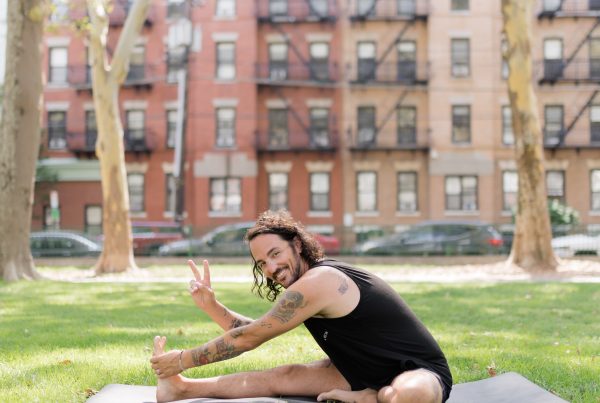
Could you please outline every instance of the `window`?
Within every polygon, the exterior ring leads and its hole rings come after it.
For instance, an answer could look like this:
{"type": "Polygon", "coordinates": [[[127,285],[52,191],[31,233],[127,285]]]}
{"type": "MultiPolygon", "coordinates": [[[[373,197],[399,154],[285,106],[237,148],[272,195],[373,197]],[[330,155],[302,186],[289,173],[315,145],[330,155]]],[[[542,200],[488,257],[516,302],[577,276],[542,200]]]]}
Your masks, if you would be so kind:
{"type": "Polygon", "coordinates": [[[50,47],[49,50],[49,74],[48,79],[49,83],[56,84],[65,84],[69,81],[67,80],[68,74],[68,52],[67,47],[50,47]]]}
{"type": "Polygon", "coordinates": [[[166,111],[166,146],[169,148],[175,148],[176,137],[177,123],[178,110],[174,109],[170,109],[166,111]]]}
{"type": "Polygon", "coordinates": [[[86,205],[85,208],[84,224],[85,228],[84,230],[87,234],[94,235],[100,235],[102,232],[102,207],[97,205],[86,205]]]}
{"type": "Polygon", "coordinates": [[[416,144],[416,107],[408,106],[400,106],[397,110],[397,138],[398,144],[402,145],[411,144],[416,144]]]}
{"type": "Polygon", "coordinates": [[[374,16],[375,14],[376,4],[376,0],[357,0],[357,14],[360,16],[374,16]]]}
{"type": "Polygon", "coordinates": [[[508,79],[509,73],[509,66],[507,58],[508,48],[508,43],[506,39],[501,40],[501,54],[502,58],[501,67],[501,78],[504,80],[508,79]]]}
{"type": "Polygon", "coordinates": [[[547,170],[546,173],[546,183],[548,200],[557,200],[563,204],[565,203],[565,175],[564,171],[560,170],[547,170]]]}
{"type": "Polygon", "coordinates": [[[502,106],[501,112],[502,114],[502,143],[505,145],[514,145],[514,136],[512,122],[512,111],[510,106],[502,106]]]}
{"type": "Polygon", "coordinates": [[[454,11],[468,11],[469,9],[469,0],[451,0],[451,10],[454,11]]]}
{"type": "Polygon", "coordinates": [[[563,0],[544,0],[543,3],[543,11],[552,12],[558,11],[561,9],[562,3],[563,0]]]}
{"type": "Polygon", "coordinates": [[[308,5],[309,3],[310,13],[311,15],[316,16],[324,17],[328,15],[329,14],[328,5],[328,0],[309,0],[308,5]]]}
{"type": "Polygon", "coordinates": [[[358,129],[357,134],[357,145],[371,145],[375,143],[375,136],[376,132],[375,121],[375,107],[369,106],[365,106],[361,107],[358,107],[357,114],[357,118],[358,120],[357,125],[358,129]]]}
{"type": "Polygon", "coordinates": [[[478,208],[477,202],[478,180],[476,176],[447,176],[445,180],[445,194],[446,200],[445,207],[447,211],[476,211],[478,208]]]}
{"type": "Polygon", "coordinates": [[[269,0],[269,15],[272,16],[283,16],[287,15],[288,9],[287,0],[269,0]]]}
{"type": "Polygon", "coordinates": [[[376,71],[376,47],[375,42],[358,42],[357,47],[357,77],[358,81],[367,81],[375,79],[376,71]]]}
{"type": "Polygon", "coordinates": [[[502,175],[503,211],[515,211],[517,206],[518,186],[518,175],[516,171],[511,170],[509,171],[503,171],[502,175]]]}
{"type": "Polygon", "coordinates": [[[236,0],[217,0],[216,3],[215,15],[219,17],[232,17],[236,15],[236,0]]]}
{"type": "Polygon", "coordinates": [[[67,145],[66,136],[66,111],[52,111],[48,113],[48,148],[51,150],[60,150],[65,149],[67,145]]]}
{"type": "Polygon", "coordinates": [[[470,143],[471,139],[470,106],[466,105],[453,105],[452,108],[452,139],[453,143],[470,143]]]}
{"type": "Polygon", "coordinates": [[[224,42],[222,43],[217,43],[216,56],[216,61],[217,65],[216,70],[216,78],[224,80],[231,80],[235,79],[236,75],[235,56],[235,43],[224,42]]]}
{"type": "Polygon", "coordinates": [[[398,172],[397,177],[397,211],[401,213],[415,213],[418,209],[417,176],[417,172],[398,172]]]}
{"type": "Polygon", "coordinates": [[[170,173],[165,175],[165,212],[171,213],[175,213],[176,193],[176,185],[174,176],[170,173]]]}
{"type": "Polygon", "coordinates": [[[590,139],[591,143],[596,143],[596,144],[600,142],[600,105],[591,105],[590,108],[590,139]]]}
{"type": "Polygon", "coordinates": [[[52,0],[52,4],[54,8],[51,15],[50,20],[55,23],[65,22],[69,15],[69,6],[67,0],[52,0]]]}
{"type": "Polygon", "coordinates": [[[329,108],[310,108],[310,122],[311,144],[312,147],[327,147],[330,145],[329,136],[329,108]]]}
{"type": "Polygon", "coordinates": [[[145,181],[144,174],[140,173],[132,173],[127,175],[128,183],[130,206],[130,211],[133,213],[137,213],[144,212],[145,208],[144,189],[145,181]]]}
{"type": "Polygon", "coordinates": [[[329,44],[324,42],[312,42],[309,47],[310,57],[310,75],[312,80],[324,81],[329,80],[329,44]]]}
{"type": "Polygon", "coordinates": [[[544,143],[547,145],[556,145],[560,143],[563,132],[564,124],[564,113],[562,105],[546,105],[544,112],[545,121],[544,132],[544,143]]]}
{"type": "Polygon", "coordinates": [[[552,38],[544,40],[544,78],[548,80],[555,80],[562,77],[563,69],[563,44],[561,39],[552,38]]]}
{"type": "Polygon", "coordinates": [[[134,81],[143,80],[145,77],[145,45],[140,44],[133,47],[130,59],[129,69],[127,77],[127,81],[134,81]]]}
{"type": "Polygon", "coordinates": [[[452,63],[451,72],[453,77],[468,77],[470,74],[470,43],[469,39],[451,39],[451,57],[452,63]]]}
{"type": "Polygon", "coordinates": [[[167,58],[167,77],[166,79],[167,83],[178,83],[178,73],[184,66],[186,62],[187,57],[187,53],[186,48],[182,46],[171,48],[168,49],[167,58]]]}
{"type": "Polygon", "coordinates": [[[142,150],[146,148],[145,137],[145,110],[128,110],[126,113],[126,124],[125,141],[126,149],[131,150],[142,150]]]}
{"type": "Polygon", "coordinates": [[[595,79],[600,79],[600,38],[589,38],[589,59],[590,67],[589,65],[590,73],[590,78],[595,79]]]}
{"type": "Polygon", "coordinates": [[[415,0],[397,0],[397,14],[400,16],[414,16],[416,13],[416,7],[415,0]]]}
{"type": "Polygon", "coordinates": [[[182,17],[183,18],[188,15],[188,0],[167,0],[167,18],[171,19],[172,18],[182,17]]]}
{"type": "Polygon", "coordinates": [[[216,147],[231,147],[235,146],[235,108],[218,108],[216,112],[217,119],[216,126],[216,147]]]}
{"type": "Polygon", "coordinates": [[[87,149],[94,149],[96,144],[97,136],[97,127],[95,111],[93,110],[89,110],[85,112],[85,143],[87,149]]]}
{"type": "Polygon", "coordinates": [[[285,43],[274,43],[269,45],[269,78],[274,81],[283,80],[287,79],[288,65],[288,45],[285,43]]]}
{"type": "Polygon", "coordinates": [[[210,212],[217,213],[237,213],[241,212],[241,179],[228,177],[224,178],[210,178],[210,212]]]}
{"type": "Polygon", "coordinates": [[[269,124],[269,147],[273,147],[275,148],[282,147],[284,148],[288,146],[288,119],[287,117],[288,113],[287,109],[270,109],[268,114],[269,124]]]}
{"type": "Polygon", "coordinates": [[[316,172],[310,174],[310,211],[329,211],[330,174],[326,172],[316,172]]]}
{"type": "Polygon", "coordinates": [[[596,211],[600,211],[600,170],[596,169],[591,170],[590,178],[591,200],[591,210],[596,211]]]}
{"type": "Polygon", "coordinates": [[[370,171],[366,172],[357,172],[357,212],[373,212],[377,211],[377,173],[370,171]]]}
{"type": "Polygon", "coordinates": [[[398,58],[398,66],[397,77],[398,81],[414,81],[416,78],[416,45],[415,41],[401,41],[397,44],[398,58]]]}
{"type": "Polygon", "coordinates": [[[269,173],[269,210],[276,211],[280,209],[288,209],[288,173],[278,172],[276,173],[269,173]]]}

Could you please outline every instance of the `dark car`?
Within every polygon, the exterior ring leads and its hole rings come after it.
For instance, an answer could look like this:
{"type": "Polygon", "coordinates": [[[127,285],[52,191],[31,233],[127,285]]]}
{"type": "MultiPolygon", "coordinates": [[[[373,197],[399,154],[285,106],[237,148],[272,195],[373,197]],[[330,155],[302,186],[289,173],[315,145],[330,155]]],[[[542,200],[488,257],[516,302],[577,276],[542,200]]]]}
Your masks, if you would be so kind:
{"type": "MultiPolygon", "coordinates": [[[[247,231],[255,223],[251,221],[232,224],[228,224],[217,227],[200,238],[193,238],[171,242],[161,246],[158,250],[159,256],[207,256],[211,255],[226,256],[240,256],[249,255],[249,248],[244,239],[247,231]]],[[[335,237],[330,235],[314,234],[316,240],[321,243],[326,253],[331,254],[337,254],[340,250],[340,241],[335,237]]]]}
{"type": "Polygon", "coordinates": [[[30,235],[30,244],[31,252],[33,257],[69,257],[92,256],[98,256],[102,250],[102,246],[93,239],[82,234],[74,232],[62,231],[48,231],[32,232],[30,235]]]}
{"type": "Polygon", "coordinates": [[[450,255],[473,254],[496,254],[504,252],[502,235],[490,224],[478,222],[460,221],[431,221],[418,224],[403,232],[369,240],[355,246],[356,254],[381,255],[450,255]]]}

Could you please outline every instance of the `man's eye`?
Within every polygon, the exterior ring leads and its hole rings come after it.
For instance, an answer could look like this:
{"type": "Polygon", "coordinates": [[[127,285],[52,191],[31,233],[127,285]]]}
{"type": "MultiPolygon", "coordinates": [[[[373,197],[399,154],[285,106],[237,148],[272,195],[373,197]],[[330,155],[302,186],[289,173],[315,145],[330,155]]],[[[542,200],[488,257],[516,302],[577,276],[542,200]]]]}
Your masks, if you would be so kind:
{"type": "Polygon", "coordinates": [[[275,257],[276,257],[281,253],[278,251],[274,251],[272,256],[275,257]]]}

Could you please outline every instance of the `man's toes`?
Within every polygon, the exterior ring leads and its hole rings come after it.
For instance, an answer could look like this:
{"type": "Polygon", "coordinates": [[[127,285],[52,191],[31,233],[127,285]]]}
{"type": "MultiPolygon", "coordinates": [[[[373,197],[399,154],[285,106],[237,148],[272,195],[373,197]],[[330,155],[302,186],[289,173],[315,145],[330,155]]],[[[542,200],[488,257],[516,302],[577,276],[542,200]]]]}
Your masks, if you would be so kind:
{"type": "Polygon", "coordinates": [[[159,355],[164,353],[164,349],[166,342],[166,337],[162,336],[155,336],[154,341],[154,355],[159,355]]]}

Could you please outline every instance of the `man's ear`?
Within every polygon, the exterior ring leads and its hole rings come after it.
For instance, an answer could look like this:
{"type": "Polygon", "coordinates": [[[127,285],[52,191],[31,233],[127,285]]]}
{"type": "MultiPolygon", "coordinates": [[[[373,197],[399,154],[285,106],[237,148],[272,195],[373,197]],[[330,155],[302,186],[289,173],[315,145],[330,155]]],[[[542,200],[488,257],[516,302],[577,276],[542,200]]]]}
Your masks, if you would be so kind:
{"type": "Polygon", "coordinates": [[[293,244],[296,251],[299,255],[302,251],[302,243],[299,237],[297,236],[295,236],[293,240],[293,244]]]}

